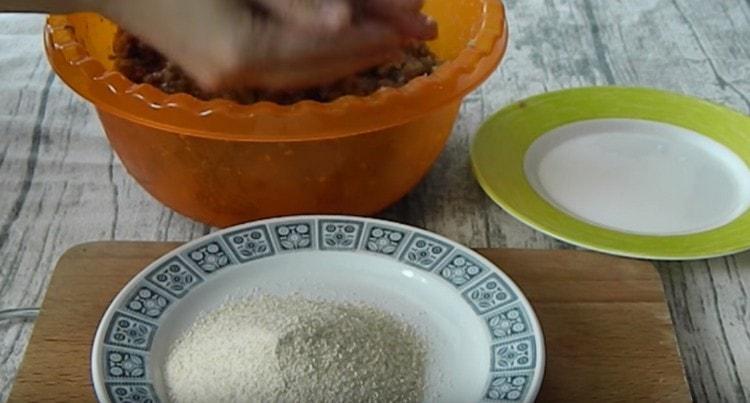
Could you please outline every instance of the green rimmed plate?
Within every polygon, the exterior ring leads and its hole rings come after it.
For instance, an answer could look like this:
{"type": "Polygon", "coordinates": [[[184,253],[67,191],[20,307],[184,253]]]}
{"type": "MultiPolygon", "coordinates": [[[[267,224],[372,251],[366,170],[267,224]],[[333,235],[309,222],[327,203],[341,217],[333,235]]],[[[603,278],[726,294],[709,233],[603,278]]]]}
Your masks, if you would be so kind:
{"type": "Polygon", "coordinates": [[[732,110],[686,96],[645,88],[596,87],[560,91],[530,98],[501,110],[480,128],[471,149],[474,172],[481,186],[496,203],[527,225],[559,239],[585,248],[622,256],[668,260],[696,259],[726,255],[750,248],[750,118],[732,110]]]}

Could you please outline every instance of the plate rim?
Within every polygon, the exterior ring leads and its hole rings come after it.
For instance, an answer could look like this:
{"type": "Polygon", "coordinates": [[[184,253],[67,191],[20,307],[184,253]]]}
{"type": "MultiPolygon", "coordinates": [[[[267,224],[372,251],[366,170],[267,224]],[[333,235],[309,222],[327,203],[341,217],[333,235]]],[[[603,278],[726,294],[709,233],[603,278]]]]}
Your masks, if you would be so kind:
{"type": "MultiPolygon", "coordinates": [[[[525,210],[510,202],[507,193],[500,190],[486,172],[490,165],[482,159],[480,147],[493,148],[486,144],[489,138],[502,136],[493,132],[491,125],[499,123],[509,123],[522,118],[523,111],[546,106],[559,106],[562,110],[565,106],[578,105],[574,100],[586,97],[596,97],[600,108],[614,108],[628,106],[628,97],[638,97],[645,102],[669,101],[690,106],[714,117],[724,115],[742,122],[746,119],[750,128],[750,117],[737,111],[705,100],[674,92],[644,87],[604,86],[593,86],[558,90],[532,96],[511,104],[501,109],[485,120],[477,131],[470,147],[471,168],[475,178],[486,195],[496,204],[522,223],[551,237],[592,251],[629,258],[670,261],[706,259],[720,257],[750,250],[750,240],[731,242],[724,241],[712,251],[697,253],[683,251],[679,253],[660,253],[639,248],[612,246],[596,239],[601,237],[630,242],[669,241],[675,244],[689,242],[691,238],[726,230],[732,225],[742,224],[741,228],[750,231],[750,209],[724,226],[711,230],[692,234],[660,236],[634,234],[602,227],[589,223],[559,209],[534,190],[524,173],[521,177],[522,189],[514,188],[514,193],[522,194],[525,199],[532,200],[536,206],[525,210]],[[553,213],[556,220],[562,219],[567,226],[553,227],[542,222],[541,215],[553,213]],[[571,223],[579,228],[570,229],[571,223]],[[584,229],[586,233],[580,234],[580,229],[584,229]]],[[[646,118],[622,111],[605,112],[591,108],[576,107],[576,113],[586,116],[569,119],[557,115],[544,119],[544,129],[528,130],[519,135],[528,146],[523,149],[520,167],[501,162],[492,165],[499,172],[504,166],[516,172],[524,170],[523,163],[531,145],[543,135],[563,126],[590,120],[609,119],[640,120],[669,124],[687,129],[726,146],[750,167],[750,145],[742,152],[718,139],[713,135],[677,123],[686,120],[675,114],[664,120],[646,118]]],[[[520,144],[519,139],[505,140],[506,144],[520,144]]],[[[676,112],[676,106],[670,105],[665,112],[676,112]]]]}
{"type": "MultiPolygon", "coordinates": [[[[158,267],[194,248],[201,246],[211,239],[222,239],[224,235],[254,227],[262,226],[269,230],[275,224],[307,220],[317,224],[322,220],[348,220],[363,223],[360,236],[364,237],[370,224],[380,224],[391,228],[402,229],[412,234],[423,234],[452,246],[454,250],[446,254],[440,261],[447,259],[458,251],[465,253],[489,269],[490,273],[484,273],[466,289],[454,290],[460,297],[466,291],[478,284],[491,273],[496,274],[517,295],[517,301],[524,309],[531,328],[529,333],[535,337],[536,359],[537,365],[528,371],[534,372],[532,382],[523,402],[532,402],[538,397],[546,372],[546,343],[542,326],[535,309],[519,286],[497,265],[473,249],[434,232],[411,225],[379,218],[348,215],[324,214],[304,214],[270,218],[248,222],[221,229],[189,241],[165,253],[147,265],[136,274],[123,286],[109,303],[99,321],[91,343],[89,374],[96,398],[102,402],[111,402],[107,388],[102,361],[107,348],[105,343],[106,335],[109,329],[109,324],[123,304],[135,289],[158,267]]],[[[358,254],[367,252],[356,247],[354,250],[334,251],[358,254]]],[[[476,316],[484,321],[491,311],[480,314],[475,312],[476,316]]],[[[434,276],[437,266],[429,270],[421,270],[434,276]]],[[[255,260],[245,262],[237,262],[230,265],[252,264],[255,260]]],[[[488,368],[489,377],[487,382],[492,381],[492,369],[488,368]]],[[[396,259],[401,264],[408,265],[407,263],[396,259]]],[[[495,342],[490,339],[490,347],[495,342]]],[[[510,370],[511,376],[516,370],[510,370]]],[[[312,251],[325,252],[318,249],[312,251]]],[[[365,243],[362,238],[359,243],[365,243]]],[[[385,259],[389,257],[379,256],[385,259]]]]}

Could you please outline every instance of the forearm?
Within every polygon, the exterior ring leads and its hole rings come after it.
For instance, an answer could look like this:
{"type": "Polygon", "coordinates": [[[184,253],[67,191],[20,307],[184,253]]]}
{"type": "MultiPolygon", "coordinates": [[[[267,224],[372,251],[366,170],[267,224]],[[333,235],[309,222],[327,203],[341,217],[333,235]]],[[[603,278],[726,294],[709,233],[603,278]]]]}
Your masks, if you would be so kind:
{"type": "Polygon", "coordinates": [[[89,11],[98,11],[100,2],[105,0],[0,0],[0,12],[25,12],[40,13],[59,14],[89,11]]]}

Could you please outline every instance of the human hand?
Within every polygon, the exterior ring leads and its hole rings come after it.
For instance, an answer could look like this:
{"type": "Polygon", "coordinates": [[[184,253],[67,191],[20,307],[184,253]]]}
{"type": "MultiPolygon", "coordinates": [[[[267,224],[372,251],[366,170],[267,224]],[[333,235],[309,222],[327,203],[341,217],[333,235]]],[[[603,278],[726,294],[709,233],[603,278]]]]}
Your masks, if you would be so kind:
{"type": "Polygon", "coordinates": [[[436,24],[420,12],[423,0],[100,0],[100,12],[110,18],[179,65],[204,89],[214,91],[230,86],[255,86],[270,89],[291,89],[328,83],[399,56],[401,48],[406,41],[435,39],[437,32],[436,24]]]}

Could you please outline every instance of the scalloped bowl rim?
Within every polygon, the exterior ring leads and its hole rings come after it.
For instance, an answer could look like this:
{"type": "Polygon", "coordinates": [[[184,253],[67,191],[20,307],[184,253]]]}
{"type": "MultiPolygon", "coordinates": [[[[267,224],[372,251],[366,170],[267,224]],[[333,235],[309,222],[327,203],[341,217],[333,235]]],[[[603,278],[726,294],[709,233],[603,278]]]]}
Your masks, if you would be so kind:
{"type": "Polygon", "coordinates": [[[193,136],[238,141],[304,141],[343,137],[385,129],[409,122],[463,97],[481,84],[497,67],[505,52],[508,41],[508,29],[504,5],[499,0],[483,0],[481,27],[457,57],[441,65],[432,75],[417,78],[401,88],[383,88],[366,97],[345,96],[328,103],[306,100],[290,105],[280,105],[269,102],[242,105],[223,99],[205,101],[183,93],[167,94],[151,85],[133,83],[118,72],[105,69],[68,30],[70,18],[63,15],[49,16],[45,30],[45,48],[52,67],[72,89],[103,111],[139,124],[193,136]],[[259,117],[275,117],[279,120],[304,116],[313,117],[316,122],[322,122],[315,135],[310,135],[310,131],[280,134],[254,129],[250,121],[259,117]],[[176,123],[155,115],[165,110],[173,111],[178,114],[170,119],[176,120],[201,118],[203,125],[176,123]],[[354,113],[365,118],[354,127],[337,124],[341,115],[354,113]],[[393,104],[401,105],[409,104],[408,110],[397,108],[396,116],[386,119],[375,119],[393,104]],[[217,118],[223,122],[234,121],[235,129],[224,127],[218,130],[215,126],[217,118]],[[132,107],[126,109],[112,104],[116,99],[129,101],[132,107]],[[491,24],[496,17],[499,23],[491,24]],[[243,121],[250,124],[240,125],[243,121]]]}

